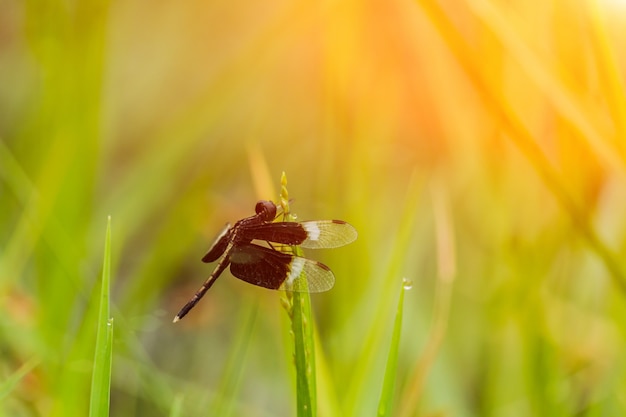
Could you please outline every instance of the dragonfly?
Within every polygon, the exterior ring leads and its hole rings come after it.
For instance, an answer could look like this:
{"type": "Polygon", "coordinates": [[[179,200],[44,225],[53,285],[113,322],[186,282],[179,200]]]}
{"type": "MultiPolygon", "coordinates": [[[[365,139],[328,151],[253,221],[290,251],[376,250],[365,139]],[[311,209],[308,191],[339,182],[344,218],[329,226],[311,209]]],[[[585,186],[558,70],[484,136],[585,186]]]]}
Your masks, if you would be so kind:
{"type": "Polygon", "coordinates": [[[267,200],[259,200],[255,207],[255,215],[237,221],[234,225],[227,224],[202,259],[206,264],[218,261],[212,273],[193,296],[182,308],[173,320],[174,323],[183,318],[197,304],[228,266],[232,275],[251,284],[269,289],[312,293],[323,292],[332,288],[336,279],[330,268],[322,263],[275,249],[273,244],[296,246],[313,249],[334,248],[346,245],[356,240],[358,231],[352,226],[343,220],[325,220],[294,222],[275,222],[277,210],[276,204],[267,200]],[[269,247],[255,243],[253,241],[266,242],[269,247]]]}

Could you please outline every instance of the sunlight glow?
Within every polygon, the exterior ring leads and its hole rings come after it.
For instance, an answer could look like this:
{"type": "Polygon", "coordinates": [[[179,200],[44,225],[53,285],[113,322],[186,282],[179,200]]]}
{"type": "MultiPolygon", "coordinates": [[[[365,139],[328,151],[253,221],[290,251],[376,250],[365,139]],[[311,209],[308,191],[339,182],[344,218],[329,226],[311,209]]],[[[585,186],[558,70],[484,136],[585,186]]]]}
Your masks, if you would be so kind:
{"type": "Polygon", "coordinates": [[[601,3],[606,5],[608,9],[612,10],[617,9],[622,11],[626,11],[626,0],[602,0],[601,3]]]}

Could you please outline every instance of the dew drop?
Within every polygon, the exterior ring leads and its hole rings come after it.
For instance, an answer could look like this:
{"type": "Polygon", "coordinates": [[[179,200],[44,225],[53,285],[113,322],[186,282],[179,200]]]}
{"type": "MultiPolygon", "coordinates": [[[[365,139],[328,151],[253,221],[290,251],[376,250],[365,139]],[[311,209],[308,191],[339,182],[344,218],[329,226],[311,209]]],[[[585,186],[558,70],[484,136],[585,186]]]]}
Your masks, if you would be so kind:
{"type": "Polygon", "coordinates": [[[403,287],[405,290],[409,290],[412,289],[413,285],[413,284],[412,280],[405,278],[403,278],[403,287]]]}

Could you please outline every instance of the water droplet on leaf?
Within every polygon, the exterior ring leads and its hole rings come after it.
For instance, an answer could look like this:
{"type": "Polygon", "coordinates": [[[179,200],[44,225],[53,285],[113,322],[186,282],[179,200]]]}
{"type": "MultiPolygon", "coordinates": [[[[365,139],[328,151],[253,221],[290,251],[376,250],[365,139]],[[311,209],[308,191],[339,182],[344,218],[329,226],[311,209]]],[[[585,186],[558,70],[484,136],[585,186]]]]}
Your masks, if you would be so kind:
{"type": "Polygon", "coordinates": [[[403,278],[403,286],[405,290],[409,290],[412,289],[413,284],[412,280],[405,278],[403,278]]]}

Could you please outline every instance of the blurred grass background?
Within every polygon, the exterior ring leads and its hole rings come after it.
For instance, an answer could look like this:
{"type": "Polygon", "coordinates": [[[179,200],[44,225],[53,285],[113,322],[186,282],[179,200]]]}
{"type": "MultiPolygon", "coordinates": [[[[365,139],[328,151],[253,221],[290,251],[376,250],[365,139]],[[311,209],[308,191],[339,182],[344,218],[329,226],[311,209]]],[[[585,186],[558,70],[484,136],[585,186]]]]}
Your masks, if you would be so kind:
{"type": "Polygon", "coordinates": [[[0,2],[0,394],[0,414],[8,416],[86,416],[93,357],[106,216],[112,215],[112,315],[115,321],[111,415],[193,415],[294,416],[295,404],[291,342],[279,293],[250,286],[225,274],[190,315],[175,326],[170,320],[212,270],[198,261],[224,223],[250,215],[258,198],[277,200],[280,172],[287,171],[293,211],[302,219],[340,218],[355,225],[360,239],[346,248],[307,254],[331,266],[338,280],[333,291],[311,297],[317,323],[318,414],[328,416],[373,415],[380,397],[400,284],[405,276],[415,284],[406,294],[394,409],[401,416],[617,416],[626,413],[626,192],[625,5],[617,1],[431,1],[214,2],[6,0],[0,2]]]}

